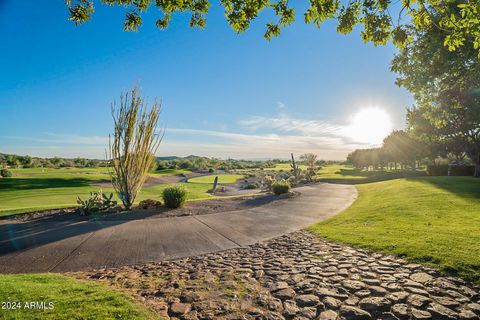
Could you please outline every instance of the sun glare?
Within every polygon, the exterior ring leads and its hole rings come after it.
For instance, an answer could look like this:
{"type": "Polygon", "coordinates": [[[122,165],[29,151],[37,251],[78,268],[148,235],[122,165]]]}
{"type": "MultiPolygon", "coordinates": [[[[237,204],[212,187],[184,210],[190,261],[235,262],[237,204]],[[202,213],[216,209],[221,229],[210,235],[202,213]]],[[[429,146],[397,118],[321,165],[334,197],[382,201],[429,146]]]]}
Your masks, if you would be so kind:
{"type": "Polygon", "coordinates": [[[347,127],[347,135],[359,142],[372,144],[373,145],[380,144],[383,140],[392,130],[392,123],[389,114],[383,109],[376,107],[369,107],[360,110],[352,116],[349,124],[347,127]]]}

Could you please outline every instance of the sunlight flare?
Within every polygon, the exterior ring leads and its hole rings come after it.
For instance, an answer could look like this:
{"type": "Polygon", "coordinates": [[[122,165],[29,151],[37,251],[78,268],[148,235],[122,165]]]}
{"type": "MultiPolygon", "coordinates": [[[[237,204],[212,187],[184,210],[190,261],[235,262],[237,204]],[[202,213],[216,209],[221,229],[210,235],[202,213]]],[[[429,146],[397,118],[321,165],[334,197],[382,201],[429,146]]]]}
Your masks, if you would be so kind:
{"type": "Polygon", "coordinates": [[[352,116],[348,124],[345,129],[346,135],[358,142],[371,144],[372,145],[376,145],[381,144],[384,138],[392,131],[393,127],[390,115],[384,110],[378,107],[368,107],[360,110],[352,116]]]}

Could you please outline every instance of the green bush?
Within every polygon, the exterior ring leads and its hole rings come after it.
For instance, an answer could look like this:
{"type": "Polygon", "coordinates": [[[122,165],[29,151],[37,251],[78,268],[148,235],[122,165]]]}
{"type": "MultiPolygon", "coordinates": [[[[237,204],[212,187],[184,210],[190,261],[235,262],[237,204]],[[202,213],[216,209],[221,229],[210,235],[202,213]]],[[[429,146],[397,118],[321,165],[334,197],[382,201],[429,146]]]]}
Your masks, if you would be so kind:
{"type": "Polygon", "coordinates": [[[467,165],[431,165],[427,166],[427,174],[430,176],[473,176],[475,170],[475,166],[467,165]]]}
{"type": "Polygon", "coordinates": [[[0,172],[0,176],[5,178],[6,177],[12,177],[12,172],[10,170],[6,169],[1,169],[0,172]]]}
{"type": "Polygon", "coordinates": [[[185,188],[180,186],[171,186],[173,187],[168,187],[164,189],[162,195],[165,205],[169,208],[178,208],[182,206],[185,202],[187,198],[187,192],[185,188]]]}
{"type": "Polygon", "coordinates": [[[449,165],[448,171],[448,175],[451,176],[473,176],[475,171],[475,166],[471,165],[449,165]]]}
{"type": "Polygon", "coordinates": [[[289,183],[285,181],[277,181],[272,184],[272,191],[277,195],[288,193],[290,191],[291,187],[289,183]]]}
{"type": "Polygon", "coordinates": [[[257,189],[259,187],[258,184],[254,183],[249,183],[251,184],[247,184],[244,188],[245,189],[257,189]]]}

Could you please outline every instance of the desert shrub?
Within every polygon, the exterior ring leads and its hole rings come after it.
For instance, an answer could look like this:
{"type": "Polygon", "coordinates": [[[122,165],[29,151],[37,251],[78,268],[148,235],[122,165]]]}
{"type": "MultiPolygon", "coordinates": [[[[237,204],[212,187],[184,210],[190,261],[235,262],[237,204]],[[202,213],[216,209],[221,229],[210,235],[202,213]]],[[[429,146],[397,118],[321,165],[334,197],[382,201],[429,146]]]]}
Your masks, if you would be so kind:
{"type": "Polygon", "coordinates": [[[151,199],[146,199],[141,201],[140,201],[137,207],[139,209],[144,210],[159,209],[161,206],[162,208],[162,203],[160,201],[151,199]]]}
{"type": "Polygon", "coordinates": [[[12,177],[12,172],[10,170],[6,169],[1,169],[0,172],[0,176],[5,178],[6,177],[12,177]]]}
{"type": "Polygon", "coordinates": [[[272,184],[272,191],[277,195],[284,194],[289,192],[291,187],[290,185],[291,184],[286,181],[277,181],[272,184]]]}
{"type": "Polygon", "coordinates": [[[245,189],[257,189],[259,187],[257,183],[251,183],[247,184],[244,188],[245,189]]]}
{"type": "Polygon", "coordinates": [[[263,178],[262,182],[263,181],[264,188],[269,191],[272,191],[272,186],[276,181],[277,180],[273,177],[269,175],[267,175],[263,178]]]}
{"type": "Polygon", "coordinates": [[[80,213],[84,215],[89,215],[115,207],[117,205],[117,201],[113,201],[113,192],[108,196],[100,190],[99,192],[90,192],[90,198],[83,200],[77,195],[77,202],[80,206],[80,213]]]}
{"type": "Polygon", "coordinates": [[[447,176],[448,174],[448,165],[428,165],[427,168],[427,174],[430,176],[447,176]]]}
{"type": "Polygon", "coordinates": [[[187,193],[186,189],[180,186],[172,186],[164,189],[162,195],[165,205],[169,208],[178,208],[182,206],[185,202],[187,198],[187,193]]]}

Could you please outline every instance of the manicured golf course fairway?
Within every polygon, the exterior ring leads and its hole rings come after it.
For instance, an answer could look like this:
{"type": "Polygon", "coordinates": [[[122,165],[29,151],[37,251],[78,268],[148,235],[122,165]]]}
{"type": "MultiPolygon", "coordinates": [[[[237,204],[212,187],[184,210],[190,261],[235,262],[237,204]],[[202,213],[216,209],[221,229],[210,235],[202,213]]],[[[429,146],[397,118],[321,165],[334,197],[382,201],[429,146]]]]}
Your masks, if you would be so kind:
{"type": "MultiPolygon", "coordinates": [[[[104,168],[70,168],[54,169],[31,168],[27,169],[13,169],[13,178],[0,178],[0,216],[4,216],[38,210],[62,208],[76,206],[76,197],[87,198],[91,191],[97,191],[101,188],[91,184],[100,180],[109,180],[108,169],[104,168]]],[[[199,177],[197,181],[190,183],[181,183],[188,190],[188,200],[209,198],[213,196],[207,192],[212,186],[214,175],[213,176],[199,177]]],[[[137,197],[137,202],[148,198],[161,200],[161,191],[169,185],[161,184],[143,188],[137,197]]],[[[158,176],[185,174],[190,172],[186,170],[167,170],[149,175],[158,176]]],[[[219,175],[221,183],[232,183],[243,176],[239,175],[219,175]]],[[[102,190],[107,193],[113,192],[113,188],[103,188],[102,190]]]]}

